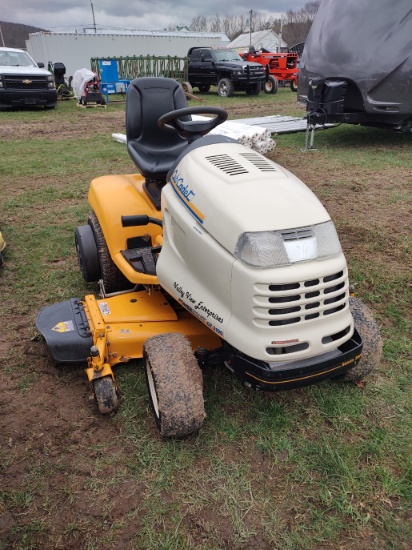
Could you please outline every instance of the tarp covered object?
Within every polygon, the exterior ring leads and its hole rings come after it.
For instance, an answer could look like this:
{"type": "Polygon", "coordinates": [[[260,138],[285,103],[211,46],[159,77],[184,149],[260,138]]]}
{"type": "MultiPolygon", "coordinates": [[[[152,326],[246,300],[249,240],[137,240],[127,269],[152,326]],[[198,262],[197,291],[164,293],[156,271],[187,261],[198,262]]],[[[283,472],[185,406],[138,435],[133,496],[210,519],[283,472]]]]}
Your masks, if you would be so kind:
{"type": "Polygon", "coordinates": [[[84,90],[87,83],[96,78],[96,74],[88,69],[87,68],[78,69],[74,74],[72,82],[73,92],[76,98],[79,99],[85,95],[84,90]]]}

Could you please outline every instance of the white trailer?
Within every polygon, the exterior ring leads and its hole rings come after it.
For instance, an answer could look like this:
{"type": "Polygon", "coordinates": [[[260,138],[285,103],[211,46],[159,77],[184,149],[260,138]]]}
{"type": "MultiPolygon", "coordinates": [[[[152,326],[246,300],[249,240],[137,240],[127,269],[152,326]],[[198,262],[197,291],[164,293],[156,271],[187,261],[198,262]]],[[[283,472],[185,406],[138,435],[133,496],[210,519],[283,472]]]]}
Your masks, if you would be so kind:
{"type": "Polygon", "coordinates": [[[101,33],[55,33],[41,32],[29,34],[29,38],[26,42],[27,52],[38,62],[43,62],[46,67],[50,63],[61,62],[66,66],[66,77],[73,75],[76,70],[83,68],[90,68],[90,58],[126,57],[146,55],[157,56],[170,56],[185,57],[190,47],[201,46],[217,48],[223,45],[221,33],[203,33],[180,31],[169,32],[155,31],[138,31],[129,34],[121,33],[114,34],[109,32],[101,33]]]}

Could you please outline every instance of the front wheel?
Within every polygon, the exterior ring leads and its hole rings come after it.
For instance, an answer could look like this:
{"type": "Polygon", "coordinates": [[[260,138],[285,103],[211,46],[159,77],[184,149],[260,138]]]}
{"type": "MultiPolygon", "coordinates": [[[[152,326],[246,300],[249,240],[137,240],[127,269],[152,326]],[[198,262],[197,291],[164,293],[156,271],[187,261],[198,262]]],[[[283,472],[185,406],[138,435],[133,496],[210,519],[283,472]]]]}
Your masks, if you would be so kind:
{"type": "Polygon", "coordinates": [[[278,90],[278,81],[276,77],[270,75],[268,78],[267,82],[265,82],[263,88],[265,93],[268,94],[275,94],[278,90]]]}
{"type": "Polygon", "coordinates": [[[297,80],[292,80],[290,83],[290,87],[292,92],[297,92],[298,88],[298,84],[297,80]]]}
{"type": "Polygon", "coordinates": [[[230,79],[226,78],[222,78],[218,83],[217,89],[219,97],[229,97],[233,96],[234,92],[234,87],[233,83],[230,79]]]}
{"type": "Polygon", "coordinates": [[[371,311],[360,299],[351,297],[349,300],[351,313],[354,319],[356,329],[359,333],[363,340],[363,348],[361,358],[357,365],[342,375],[335,379],[339,381],[359,381],[363,379],[379,364],[382,354],[382,341],[378,326],[371,311]]]}
{"type": "Polygon", "coordinates": [[[182,333],[166,333],[149,338],[144,345],[144,356],[146,379],[152,411],[162,437],[184,437],[200,429],[205,417],[202,373],[195,358],[189,341],[182,333]]]}

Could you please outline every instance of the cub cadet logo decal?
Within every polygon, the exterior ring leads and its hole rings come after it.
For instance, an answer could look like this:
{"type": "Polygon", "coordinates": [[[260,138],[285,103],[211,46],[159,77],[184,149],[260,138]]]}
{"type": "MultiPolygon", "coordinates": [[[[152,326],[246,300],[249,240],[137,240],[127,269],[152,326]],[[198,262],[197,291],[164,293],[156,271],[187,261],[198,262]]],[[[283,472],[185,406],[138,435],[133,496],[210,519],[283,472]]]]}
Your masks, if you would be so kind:
{"type": "Polygon", "coordinates": [[[51,330],[57,332],[61,333],[73,331],[74,330],[74,326],[72,321],[71,320],[69,321],[61,322],[54,326],[51,330]]]}
{"type": "Polygon", "coordinates": [[[202,301],[198,301],[194,299],[190,292],[185,291],[177,282],[174,282],[174,288],[180,296],[178,300],[184,307],[209,328],[218,334],[218,335],[223,337],[223,331],[212,323],[209,319],[210,317],[222,324],[224,321],[223,317],[209,309],[202,301]],[[205,314],[206,318],[202,315],[205,314]]]}
{"type": "Polygon", "coordinates": [[[170,181],[171,185],[177,196],[192,215],[196,218],[199,223],[203,224],[204,216],[193,203],[192,200],[197,194],[190,188],[188,184],[184,185],[184,179],[180,177],[177,168],[172,175],[170,181]]]}

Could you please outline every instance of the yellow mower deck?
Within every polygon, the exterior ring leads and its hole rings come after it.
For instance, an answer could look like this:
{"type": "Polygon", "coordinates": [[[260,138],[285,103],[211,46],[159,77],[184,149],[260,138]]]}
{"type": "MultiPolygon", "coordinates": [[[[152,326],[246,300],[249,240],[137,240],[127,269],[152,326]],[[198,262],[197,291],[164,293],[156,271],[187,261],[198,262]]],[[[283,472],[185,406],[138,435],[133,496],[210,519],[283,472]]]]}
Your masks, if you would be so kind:
{"type": "Polygon", "coordinates": [[[143,357],[143,345],[148,338],[162,333],[180,332],[190,340],[193,350],[200,346],[210,350],[221,346],[220,339],[209,329],[184,309],[175,310],[169,303],[161,291],[154,288],[150,294],[145,290],[120,294],[102,299],[98,299],[93,295],[87,295],[83,300],[62,302],[60,311],[55,305],[44,308],[37,319],[37,325],[46,339],[52,356],[59,362],[87,361],[88,365],[86,371],[89,381],[106,376],[114,378],[112,367],[120,363],[143,357]],[[73,314],[73,302],[81,314],[73,314]]]}

